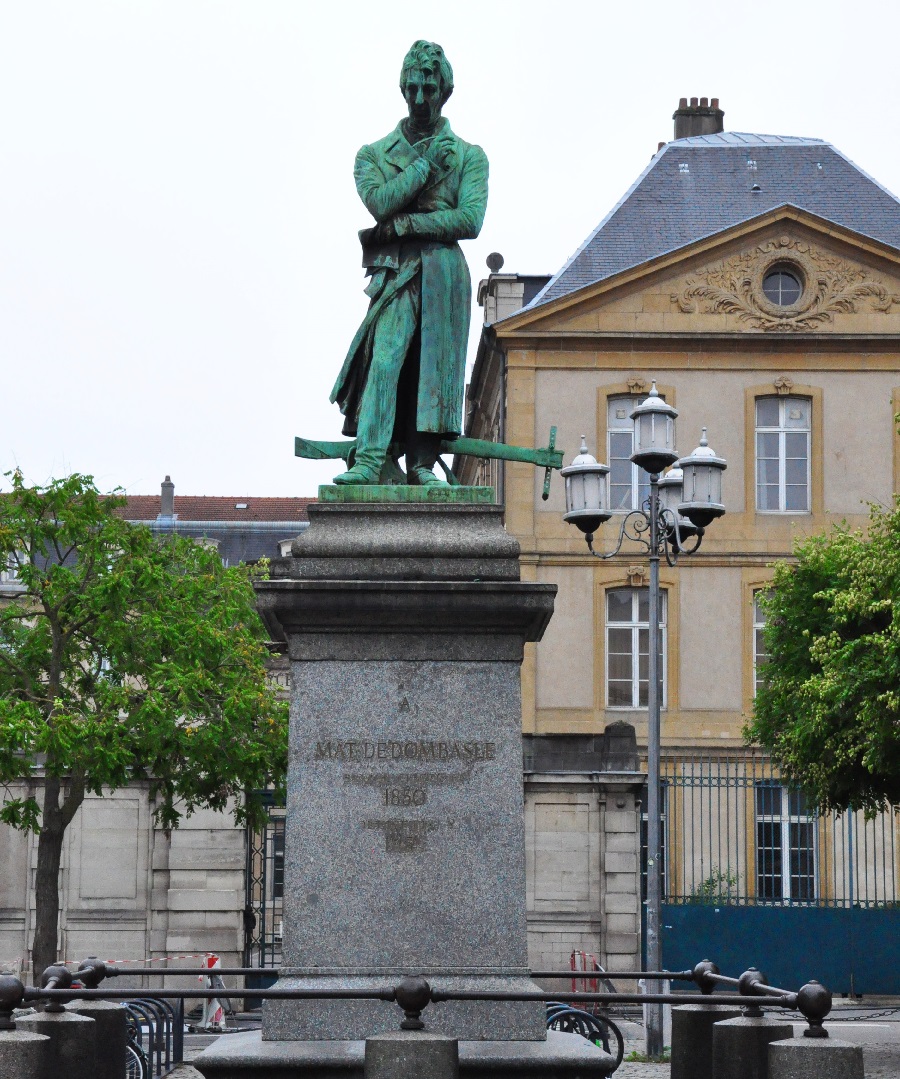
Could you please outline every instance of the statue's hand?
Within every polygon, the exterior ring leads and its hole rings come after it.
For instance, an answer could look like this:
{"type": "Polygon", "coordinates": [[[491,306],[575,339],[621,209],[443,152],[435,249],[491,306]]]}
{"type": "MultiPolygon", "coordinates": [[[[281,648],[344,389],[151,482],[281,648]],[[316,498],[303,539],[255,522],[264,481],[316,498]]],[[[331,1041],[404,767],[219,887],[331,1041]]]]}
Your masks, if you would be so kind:
{"type": "Polygon", "coordinates": [[[366,230],[361,230],[359,234],[361,245],[365,247],[395,242],[398,238],[397,230],[393,218],[366,230]]]}
{"type": "Polygon", "coordinates": [[[428,143],[424,150],[424,156],[437,170],[442,171],[451,164],[455,148],[454,136],[443,133],[428,143]]]}

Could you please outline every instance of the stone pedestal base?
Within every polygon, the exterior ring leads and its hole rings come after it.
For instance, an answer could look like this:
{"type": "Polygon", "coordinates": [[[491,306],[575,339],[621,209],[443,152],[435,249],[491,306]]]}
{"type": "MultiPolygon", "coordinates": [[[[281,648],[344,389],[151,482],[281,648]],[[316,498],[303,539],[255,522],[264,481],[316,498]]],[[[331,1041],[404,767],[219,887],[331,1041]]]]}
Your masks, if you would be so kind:
{"type": "Polygon", "coordinates": [[[95,1025],[93,1020],[71,1012],[64,1011],[56,1012],[44,1011],[16,1018],[16,1032],[44,1035],[50,1040],[47,1049],[47,1074],[67,1079],[95,1079],[96,1069],[95,1025]]]}
{"type": "Polygon", "coordinates": [[[721,1021],[740,1018],[740,1010],[735,1007],[703,1003],[675,1006],[672,1012],[671,1079],[714,1079],[712,1058],[714,1025],[721,1021]]]}
{"type": "Polygon", "coordinates": [[[800,1037],[770,1043],[768,1050],[769,1079],[806,1079],[811,1076],[817,1079],[864,1079],[863,1051],[861,1046],[831,1038],[817,1039],[800,1037]]]}
{"type": "MultiPolygon", "coordinates": [[[[263,1036],[266,1041],[356,1039],[396,1031],[403,1014],[396,1003],[373,1000],[266,1000],[263,1012],[263,1036]]],[[[429,1032],[457,1038],[461,1032],[469,1040],[498,1039],[543,1041],[546,1034],[546,1007],[543,1002],[485,1001],[448,1001],[428,1006],[423,1017],[429,1032]]],[[[493,992],[540,992],[540,987],[529,978],[495,974],[483,976],[454,976],[417,968],[414,973],[423,974],[434,990],[493,992]]],[[[330,990],[353,989],[377,990],[401,981],[402,971],[388,976],[361,976],[356,973],[334,976],[295,976],[292,970],[282,970],[280,979],[273,988],[330,990]]]]}
{"type": "Polygon", "coordinates": [[[769,1079],[769,1043],[794,1037],[792,1023],[765,1017],[742,1017],[718,1022],[713,1027],[713,1074],[716,1079],[769,1079]]]}
{"type": "MultiPolygon", "coordinates": [[[[540,639],[551,615],[556,585],[519,581],[518,544],[503,528],[501,507],[458,502],[427,503],[395,504],[320,503],[309,507],[310,527],[292,545],[293,557],[272,564],[272,578],[256,585],[260,609],[274,641],[282,641],[290,657],[292,682],[283,909],[283,963],[277,988],[381,988],[395,985],[406,975],[422,975],[438,990],[534,992],[528,976],[520,673],[525,644],[540,639]]],[[[399,1028],[397,1006],[368,1000],[267,1001],[263,1009],[264,1042],[358,1040],[399,1028]]],[[[449,1002],[428,1008],[427,1029],[460,1040],[545,1041],[546,1015],[542,1002],[449,1002]]]]}
{"type": "Polygon", "coordinates": [[[123,1006],[105,1001],[92,999],[72,1001],[64,1006],[65,1010],[93,1021],[96,1053],[96,1068],[93,1079],[121,1079],[122,1069],[122,1061],[126,1059],[127,1029],[126,1011],[123,1006]]]}
{"type": "Polygon", "coordinates": [[[9,1076],[18,1079],[42,1079],[48,1073],[51,1041],[47,1036],[22,1030],[2,1030],[0,1034],[0,1076],[9,1076]]]}
{"type": "Polygon", "coordinates": [[[456,1040],[420,1031],[394,1031],[367,1039],[365,1045],[365,1079],[394,1079],[398,1076],[413,1075],[420,1079],[458,1079],[458,1044],[456,1040]]]}
{"type": "MultiPolygon", "coordinates": [[[[365,1041],[317,1041],[263,1042],[258,1031],[221,1037],[194,1059],[193,1066],[207,1079],[364,1079],[365,1041]]],[[[548,1030],[546,1040],[538,1042],[498,1041],[459,1041],[459,1079],[601,1079],[612,1074],[616,1059],[577,1035],[548,1030]]]]}

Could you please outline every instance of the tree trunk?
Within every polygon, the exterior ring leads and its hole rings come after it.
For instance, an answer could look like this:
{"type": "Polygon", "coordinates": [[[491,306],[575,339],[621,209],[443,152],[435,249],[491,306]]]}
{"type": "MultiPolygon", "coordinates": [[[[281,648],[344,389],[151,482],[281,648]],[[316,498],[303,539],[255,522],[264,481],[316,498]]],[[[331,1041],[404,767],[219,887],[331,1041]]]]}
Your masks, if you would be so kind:
{"type": "Polygon", "coordinates": [[[38,840],[38,852],[35,885],[35,930],[32,953],[33,984],[39,985],[42,971],[57,960],[59,905],[59,874],[64,830],[60,808],[60,783],[58,779],[47,777],[45,784],[41,829],[38,840]]]}
{"type": "Polygon", "coordinates": [[[40,975],[46,967],[55,963],[59,956],[58,928],[60,904],[60,864],[64,835],[84,797],[83,778],[77,777],[70,781],[67,794],[61,802],[61,780],[47,776],[45,783],[41,829],[38,839],[38,850],[35,885],[35,930],[32,951],[33,984],[40,985],[40,975]]]}

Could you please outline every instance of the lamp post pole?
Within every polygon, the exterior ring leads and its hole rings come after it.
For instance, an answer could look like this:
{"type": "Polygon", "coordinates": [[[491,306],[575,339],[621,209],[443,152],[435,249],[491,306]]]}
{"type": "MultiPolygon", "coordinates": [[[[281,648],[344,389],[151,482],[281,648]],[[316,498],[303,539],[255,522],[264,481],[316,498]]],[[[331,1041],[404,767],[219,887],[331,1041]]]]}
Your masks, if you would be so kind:
{"type": "MultiPolygon", "coordinates": [[[[678,412],[660,397],[654,380],[648,397],[632,411],[635,448],[630,460],[650,475],[649,499],[622,518],[616,548],[602,555],[593,548],[595,530],[614,515],[609,504],[609,468],[590,455],[583,435],[580,453],[561,473],[566,485],[566,520],[584,533],[590,555],[606,560],[617,557],[626,538],[647,551],[650,567],[648,629],[648,738],[646,953],[645,970],[662,970],[661,923],[662,890],[660,788],[661,724],[660,617],[660,559],[664,555],[668,564],[674,566],[680,556],[697,552],[708,524],[726,512],[722,499],[722,475],[727,463],[709,448],[704,427],[699,446],[687,457],[679,459],[674,449],[674,420],[678,412]],[[660,483],[660,472],[670,469],[660,483]]],[[[663,1005],[649,1004],[647,1008],[647,1054],[658,1061],[663,1053],[663,1005]]]]}
{"type": "MultiPolygon", "coordinates": [[[[647,858],[646,951],[646,962],[648,970],[660,970],[662,965],[660,933],[661,910],[660,819],[660,771],[661,715],[659,656],[660,561],[659,544],[659,475],[654,473],[650,475],[649,516],[650,520],[648,642],[648,719],[647,858]]],[[[661,1058],[663,1050],[663,1017],[662,1004],[648,1004],[647,1053],[652,1060],[661,1058]]]]}

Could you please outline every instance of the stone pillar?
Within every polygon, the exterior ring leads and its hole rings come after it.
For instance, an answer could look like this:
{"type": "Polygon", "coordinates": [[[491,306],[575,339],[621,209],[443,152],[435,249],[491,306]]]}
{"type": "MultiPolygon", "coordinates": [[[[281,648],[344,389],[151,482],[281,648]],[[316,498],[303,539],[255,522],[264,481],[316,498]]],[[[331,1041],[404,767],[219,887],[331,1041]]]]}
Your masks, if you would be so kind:
{"type": "Polygon", "coordinates": [[[458,1042],[454,1039],[428,1033],[424,1031],[400,1031],[393,1033],[380,1034],[366,1040],[365,1049],[364,1079],[401,1079],[408,1076],[417,1079],[458,1079],[459,1071],[458,1042]]]}
{"type": "Polygon", "coordinates": [[[672,1007],[671,1070],[671,1079],[713,1079],[713,1033],[715,1024],[724,1020],[740,1018],[740,1010],[736,1007],[703,1003],[672,1007]]]}
{"type": "Polygon", "coordinates": [[[763,1016],[759,1017],[741,1017],[716,1023],[713,1028],[713,1079],[769,1079],[768,1060],[769,1042],[793,1038],[793,1024],[763,1016]]]}
{"type": "Polygon", "coordinates": [[[769,1079],[806,1079],[811,1076],[817,1079],[864,1079],[863,1051],[861,1046],[830,1038],[814,1038],[800,1037],[772,1042],[768,1047],[769,1079]]]}
{"type": "Polygon", "coordinates": [[[614,778],[601,774],[601,819],[603,943],[601,963],[609,971],[640,969],[640,835],[637,802],[646,779],[645,775],[635,772],[620,775],[614,778]]]}
{"type": "Polygon", "coordinates": [[[126,1012],[123,1006],[100,1000],[75,1000],[63,1006],[67,1012],[93,1020],[96,1056],[96,1067],[93,1079],[122,1079],[123,1063],[126,1057],[127,1033],[127,1025],[126,1012]]]}
{"type": "Polygon", "coordinates": [[[0,1030],[0,1076],[16,1079],[46,1079],[53,1074],[50,1068],[50,1040],[47,1036],[24,1030],[0,1030]]]}
{"type": "MultiPolygon", "coordinates": [[[[259,584],[260,607],[274,638],[285,640],[293,668],[286,838],[283,961],[279,987],[384,987],[409,974],[423,974],[436,989],[531,990],[526,947],[520,672],[525,642],[539,640],[552,612],[556,586],[520,582],[517,541],[503,529],[501,507],[479,504],[429,504],[433,498],[471,498],[488,489],[410,489],[424,504],[318,504],[310,507],[310,528],[293,543],[293,558],[272,568],[288,575],[259,584]]],[[[398,1007],[377,1001],[271,1002],[263,1009],[263,1039],[268,1040],[361,1039],[397,1028],[398,1007]]],[[[538,1002],[448,1002],[425,1009],[426,1028],[460,1039],[545,1040],[545,1008],[538,1002]]],[[[358,496],[359,489],[322,488],[337,498],[358,496]]]]}
{"type": "Polygon", "coordinates": [[[95,1049],[95,1025],[93,1019],[62,1010],[58,1012],[43,1011],[17,1018],[16,1023],[17,1030],[46,1036],[49,1040],[46,1059],[47,1065],[45,1079],[95,1079],[97,1073],[95,1049]]]}

